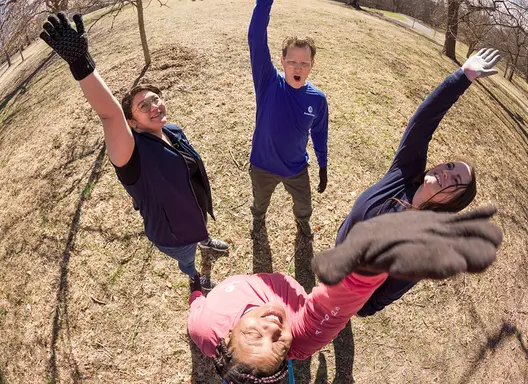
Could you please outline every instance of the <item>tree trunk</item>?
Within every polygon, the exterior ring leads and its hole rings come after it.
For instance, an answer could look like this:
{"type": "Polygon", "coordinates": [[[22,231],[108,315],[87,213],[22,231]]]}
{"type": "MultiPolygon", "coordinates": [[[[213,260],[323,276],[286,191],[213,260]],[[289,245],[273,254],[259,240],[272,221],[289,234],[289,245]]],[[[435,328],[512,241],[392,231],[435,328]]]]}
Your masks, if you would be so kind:
{"type": "Polygon", "coordinates": [[[512,82],[513,77],[517,66],[519,55],[519,51],[520,51],[519,49],[514,59],[511,64],[511,68],[510,73],[508,77],[508,81],[511,82],[512,82]]]}
{"type": "Polygon", "coordinates": [[[5,49],[4,51],[6,58],[6,60],[9,68],[12,65],[9,54],[8,53],[5,49]]]}
{"type": "Polygon", "coordinates": [[[141,41],[146,65],[148,66],[151,62],[151,61],[145,29],[144,20],[143,7],[142,0],[137,0],[137,3],[136,3],[138,11],[138,22],[140,34],[141,41]]]}
{"type": "Polygon", "coordinates": [[[351,5],[353,7],[357,9],[360,9],[359,1],[361,0],[348,0],[347,3],[347,5],[351,5]]]}
{"type": "Polygon", "coordinates": [[[466,58],[469,58],[471,55],[475,50],[475,46],[476,44],[472,42],[470,43],[469,44],[467,53],[466,58]]]}
{"type": "Polygon", "coordinates": [[[456,60],[456,42],[458,31],[458,13],[460,5],[459,0],[449,0],[448,5],[447,25],[444,45],[442,51],[445,55],[453,60],[456,60]]]}

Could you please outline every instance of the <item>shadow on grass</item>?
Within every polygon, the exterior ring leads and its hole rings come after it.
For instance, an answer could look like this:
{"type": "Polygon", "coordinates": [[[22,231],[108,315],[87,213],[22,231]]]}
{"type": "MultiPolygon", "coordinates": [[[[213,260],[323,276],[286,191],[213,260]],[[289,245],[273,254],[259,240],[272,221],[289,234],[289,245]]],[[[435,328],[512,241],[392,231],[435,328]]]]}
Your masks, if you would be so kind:
{"type": "Polygon", "coordinates": [[[24,93],[28,84],[38,72],[39,72],[49,63],[54,54],[53,50],[46,58],[42,60],[34,71],[24,79],[21,83],[16,86],[14,90],[4,97],[0,102],[0,113],[4,109],[9,102],[16,96],[21,93],[24,93]]]}
{"type": "Polygon", "coordinates": [[[146,64],[143,68],[139,75],[138,76],[133,83],[132,88],[138,85],[141,79],[143,78],[147,71],[150,66],[150,64],[146,64]]]}
{"type": "Polygon", "coordinates": [[[488,352],[494,353],[510,339],[517,339],[522,353],[525,359],[528,359],[528,348],[519,329],[514,325],[507,322],[503,321],[501,328],[492,335],[488,337],[485,343],[480,347],[479,351],[470,368],[466,370],[458,384],[465,384],[470,382],[472,377],[483,363],[488,352]]]}
{"type": "MultiPolygon", "coordinates": [[[[299,229],[298,229],[295,241],[295,252],[294,256],[295,278],[304,288],[308,294],[311,292],[315,285],[315,275],[311,268],[311,261],[313,257],[313,239],[305,237],[299,229]]],[[[312,384],[310,368],[311,362],[311,357],[304,360],[295,360],[293,363],[294,375],[296,384],[312,384]]],[[[324,364],[321,365],[321,356],[319,356],[319,362],[320,362],[317,373],[319,379],[319,383],[326,383],[327,377],[326,360],[322,357],[324,364]]]]}
{"type": "Polygon", "coordinates": [[[350,319],[345,327],[334,340],[333,343],[335,354],[336,373],[333,384],[345,384],[354,383],[353,374],[354,352],[354,340],[350,319]]]}
{"type": "Polygon", "coordinates": [[[253,273],[273,273],[272,257],[267,231],[265,222],[258,233],[252,234],[253,244],[253,273]]]}
{"type": "Polygon", "coordinates": [[[0,368],[0,384],[7,384],[7,383],[4,376],[3,372],[0,368]]]}
{"type": "Polygon", "coordinates": [[[192,373],[191,384],[218,384],[221,380],[220,376],[216,373],[212,359],[202,354],[199,349],[192,340],[188,334],[187,336],[192,358],[192,373]]]}
{"type": "MultiPolygon", "coordinates": [[[[106,147],[103,142],[98,155],[93,164],[91,173],[87,182],[85,189],[82,191],[77,204],[76,210],[71,223],[65,248],[62,254],[62,259],[60,263],[60,269],[57,292],[57,301],[55,309],[52,327],[51,350],[51,355],[48,364],[48,382],[54,384],[59,382],[57,367],[57,344],[60,336],[61,330],[65,329],[66,335],[61,337],[62,341],[71,340],[70,335],[70,329],[68,317],[68,294],[69,284],[68,280],[70,256],[74,247],[76,235],[79,229],[79,223],[84,202],[89,198],[89,194],[85,191],[91,190],[98,180],[101,174],[104,156],[106,147]]],[[[81,376],[78,365],[73,356],[71,342],[69,346],[70,351],[66,357],[67,362],[71,370],[70,374],[72,383],[77,383],[81,381],[81,376]]]]}
{"type": "Polygon", "coordinates": [[[522,116],[516,113],[511,110],[503,103],[483,84],[479,82],[479,86],[483,88],[488,94],[504,111],[513,121],[517,126],[519,130],[524,136],[524,142],[528,144],[528,132],[526,127],[527,123],[522,116]]]}

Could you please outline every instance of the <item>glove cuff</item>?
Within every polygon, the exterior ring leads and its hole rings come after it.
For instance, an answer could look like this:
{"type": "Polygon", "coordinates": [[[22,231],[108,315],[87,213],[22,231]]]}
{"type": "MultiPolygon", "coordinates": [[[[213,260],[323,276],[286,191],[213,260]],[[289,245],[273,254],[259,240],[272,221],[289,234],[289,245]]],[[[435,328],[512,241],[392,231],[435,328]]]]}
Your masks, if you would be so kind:
{"type": "Polygon", "coordinates": [[[82,56],[72,63],[70,65],[70,69],[73,76],[75,80],[79,81],[83,79],[92,73],[95,69],[95,63],[91,56],[88,52],[83,56],[82,56]]]}

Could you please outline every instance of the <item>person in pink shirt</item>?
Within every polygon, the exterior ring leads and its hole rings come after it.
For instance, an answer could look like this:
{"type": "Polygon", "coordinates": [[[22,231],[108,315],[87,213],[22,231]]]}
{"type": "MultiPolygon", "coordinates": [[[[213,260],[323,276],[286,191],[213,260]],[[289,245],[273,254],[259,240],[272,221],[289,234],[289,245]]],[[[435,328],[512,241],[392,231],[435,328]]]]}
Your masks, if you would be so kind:
{"type": "Polygon", "coordinates": [[[462,272],[482,273],[495,259],[497,249],[502,240],[502,231],[488,220],[495,212],[495,208],[484,208],[460,215],[420,211],[410,211],[383,215],[355,225],[343,243],[314,257],[312,267],[322,283],[315,287],[309,295],[295,279],[282,273],[231,276],[219,284],[205,298],[197,282],[190,297],[190,311],[188,319],[189,336],[205,355],[213,358],[217,372],[227,383],[279,383],[287,373],[287,360],[307,358],[334,339],[352,316],[360,309],[374,291],[384,282],[388,275],[417,280],[428,278],[443,279],[462,272]]]}

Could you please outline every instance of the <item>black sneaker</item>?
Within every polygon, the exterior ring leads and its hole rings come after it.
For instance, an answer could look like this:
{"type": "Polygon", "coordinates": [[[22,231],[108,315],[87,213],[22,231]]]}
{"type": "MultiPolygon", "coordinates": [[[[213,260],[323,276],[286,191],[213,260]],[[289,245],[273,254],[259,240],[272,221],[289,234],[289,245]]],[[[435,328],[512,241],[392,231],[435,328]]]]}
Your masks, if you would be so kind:
{"type": "Polygon", "coordinates": [[[311,225],[309,221],[305,221],[297,220],[297,226],[300,231],[301,231],[303,235],[309,238],[312,238],[314,234],[314,232],[311,225]]]}
{"type": "Polygon", "coordinates": [[[206,295],[216,286],[216,282],[212,279],[210,277],[198,274],[194,277],[190,279],[190,284],[191,292],[196,289],[195,282],[195,278],[199,276],[199,281],[201,288],[203,294],[206,295]]]}
{"type": "Polygon", "coordinates": [[[203,249],[211,249],[218,252],[227,252],[229,245],[224,241],[217,239],[209,238],[209,239],[198,243],[199,247],[203,249]]]}

